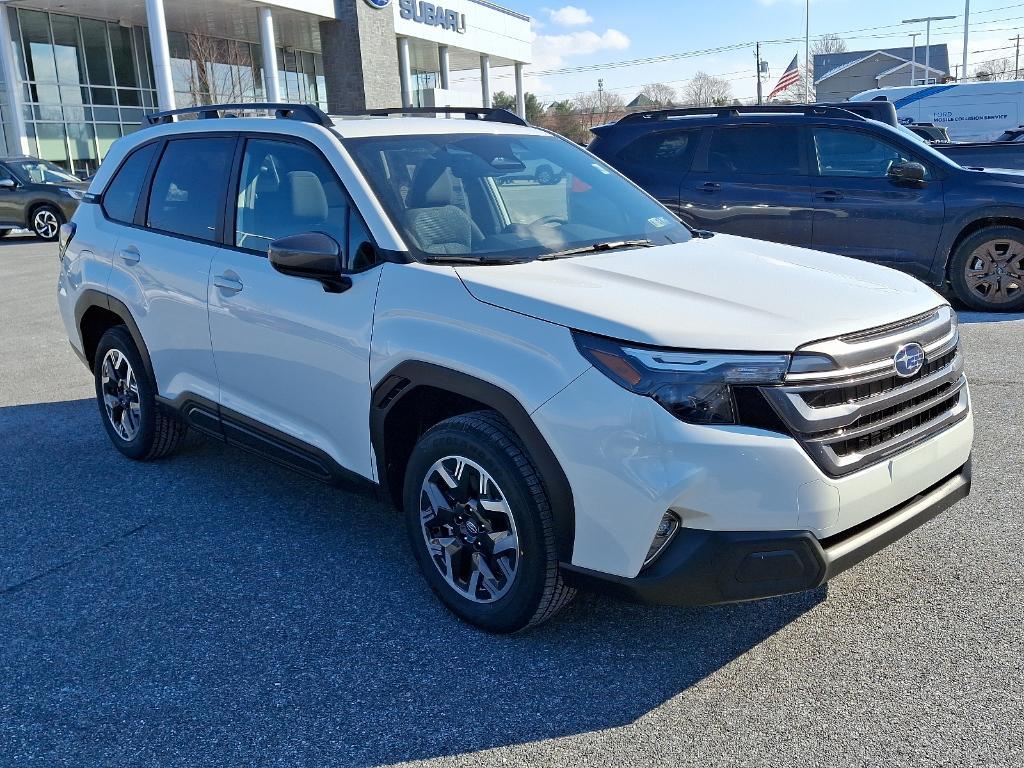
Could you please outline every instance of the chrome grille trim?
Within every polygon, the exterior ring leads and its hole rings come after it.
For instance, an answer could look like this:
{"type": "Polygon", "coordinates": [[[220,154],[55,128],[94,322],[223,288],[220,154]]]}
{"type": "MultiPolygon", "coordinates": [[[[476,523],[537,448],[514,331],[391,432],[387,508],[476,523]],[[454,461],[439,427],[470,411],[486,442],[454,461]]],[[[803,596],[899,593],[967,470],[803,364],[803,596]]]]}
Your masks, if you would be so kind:
{"type": "Polygon", "coordinates": [[[823,372],[789,374],[782,386],[765,386],[760,389],[797,440],[826,474],[836,477],[861,469],[911,447],[965,418],[970,407],[955,317],[948,305],[906,321],[834,339],[815,342],[796,351],[828,356],[837,363],[836,369],[823,372]],[[905,380],[895,375],[893,357],[901,346],[913,342],[920,344],[933,368],[905,380]],[[874,385],[857,391],[857,385],[874,385]]]}

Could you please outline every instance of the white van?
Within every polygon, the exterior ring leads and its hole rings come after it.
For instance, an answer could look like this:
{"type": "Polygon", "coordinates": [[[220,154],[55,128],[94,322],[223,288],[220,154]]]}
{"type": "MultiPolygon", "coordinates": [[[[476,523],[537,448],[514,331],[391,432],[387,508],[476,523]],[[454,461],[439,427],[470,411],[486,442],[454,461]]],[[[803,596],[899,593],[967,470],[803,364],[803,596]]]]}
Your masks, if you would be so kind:
{"type": "Polygon", "coordinates": [[[924,122],[946,127],[953,141],[991,141],[1007,129],[1014,128],[1024,122],[1024,80],[986,82],[956,83],[938,85],[890,87],[869,90],[851,97],[850,101],[868,101],[882,97],[894,103],[901,123],[907,125],[924,122]]]}

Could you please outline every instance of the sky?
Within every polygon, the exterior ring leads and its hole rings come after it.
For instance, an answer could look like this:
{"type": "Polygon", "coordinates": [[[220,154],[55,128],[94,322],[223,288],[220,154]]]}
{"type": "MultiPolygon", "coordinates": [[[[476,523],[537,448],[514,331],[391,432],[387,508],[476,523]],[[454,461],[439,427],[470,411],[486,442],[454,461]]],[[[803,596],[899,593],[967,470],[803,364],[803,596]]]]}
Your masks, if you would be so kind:
{"type": "MultiPolygon", "coordinates": [[[[548,3],[538,0],[498,0],[502,4],[533,17],[533,62],[526,68],[527,88],[546,102],[597,89],[598,78],[603,78],[605,90],[618,92],[629,102],[644,83],[663,82],[680,91],[698,69],[730,81],[734,97],[748,100],[756,94],[754,41],[763,40],[762,57],[771,67],[766,79],[766,94],[797,53],[803,63],[805,0],[572,0],[572,4],[548,3]],[[551,72],[565,68],[603,64],[677,54],[697,54],[665,61],[571,73],[551,72]],[[698,53],[726,46],[742,46],[734,50],[698,53]]],[[[849,50],[910,46],[912,32],[920,30],[919,45],[924,43],[925,24],[901,24],[901,20],[929,16],[957,16],[952,20],[932,23],[931,42],[948,44],[951,65],[962,61],[964,0],[810,0],[810,39],[831,32],[840,33],[849,50]]],[[[1015,55],[1015,43],[1008,38],[1024,32],[1024,2],[1011,0],[972,0],[971,4],[968,70],[985,61],[1015,55]]],[[[492,89],[512,92],[515,83],[508,68],[492,72],[492,89]]],[[[460,72],[455,87],[469,91],[478,81],[472,74],[460,72]]]]}

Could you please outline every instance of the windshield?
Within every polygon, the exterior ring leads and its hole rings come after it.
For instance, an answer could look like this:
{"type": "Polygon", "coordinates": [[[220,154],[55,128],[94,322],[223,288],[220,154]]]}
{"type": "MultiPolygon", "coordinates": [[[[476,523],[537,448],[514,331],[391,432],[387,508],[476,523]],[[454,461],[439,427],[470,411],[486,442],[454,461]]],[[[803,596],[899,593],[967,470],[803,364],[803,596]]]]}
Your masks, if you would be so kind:
{"type": "Polygon", "coordinates": [[[44,160],[28,160],[24,161],[16,161],[8,163],[17,176],[25,183],[66,183],[70,182],[79,183],[80,179],[49,162],[44,160]]]}
{"type": "Polygon", "coordinates": [[[666,209],[594,157],[566,141],[552,136],[446,134],[430,136],[399,136],[347,139],[345,143],[415,256],[424,260],[462,258],[491,262],[528,260],[573,249],[610,244],[618,248],[641,240],[660,245],[689,240],[690,232],[666,209]]]}

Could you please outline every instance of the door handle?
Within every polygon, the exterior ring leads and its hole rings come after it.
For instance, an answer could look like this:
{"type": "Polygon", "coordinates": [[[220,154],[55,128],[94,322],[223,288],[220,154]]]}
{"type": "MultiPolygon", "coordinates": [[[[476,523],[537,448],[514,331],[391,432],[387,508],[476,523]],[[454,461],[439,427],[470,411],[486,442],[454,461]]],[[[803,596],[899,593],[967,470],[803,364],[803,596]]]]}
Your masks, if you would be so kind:
{"type": "Polygon", "coordinates": [[[843,198],[843,194],[841,192],[834,190],[830,190],[815,194],[817,198],[830,202],[834,202],[843,198]]]}
{"type": "Polygon", "coordinates": [[[239,279],[225,275],[219,275],[214,277],[213,282],[215,286],[223,290],[234,293],[240,292],[243,288],[243,283],[239,279]]]}
{"type": "Polygon", "coordinates": [[[124,262],[129,265],[138,263],[140,261],[141,255],[138,249],[134,246],[129,246],[118,250],[118,257],[124,262]]]}
{"type": "Polygon", "coordinates": [[[721,184],[717,182],[705,182],[701,187],[702,190],[706,192],[715,192],[721,190],[721,184]]]}

